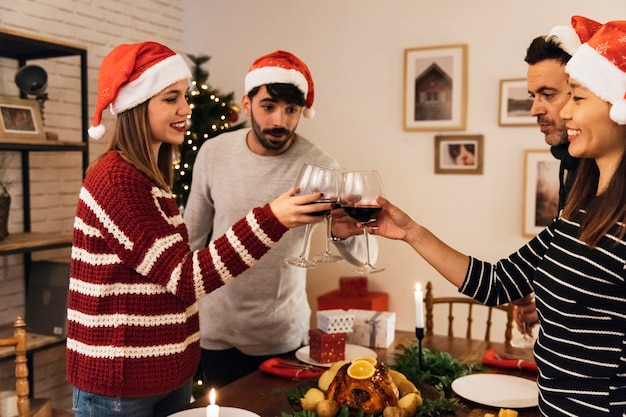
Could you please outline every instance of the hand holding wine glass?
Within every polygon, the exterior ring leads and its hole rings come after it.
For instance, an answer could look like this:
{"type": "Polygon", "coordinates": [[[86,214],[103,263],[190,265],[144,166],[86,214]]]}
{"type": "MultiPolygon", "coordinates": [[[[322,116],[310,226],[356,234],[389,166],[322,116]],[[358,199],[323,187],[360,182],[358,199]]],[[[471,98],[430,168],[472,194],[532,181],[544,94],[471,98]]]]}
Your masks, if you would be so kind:
{"type": "MultiPolygon", "coordinates": [[[[338,191],[339,183],[337,175],[337,170],[333,168],[316,166],[308,164],[304,164],[301,168],[295,184],[296,194],[322,193],[322,198],[312,203],[336,203],[338,198],[338,191]]],[[[317,266],[316,263],[306,259],[309,238],[312,227],[310,223],[305,226],[305,232],[303,246],[300,255],[295,258],[287,258],[286,262],[297,267],[308,268],[313,268],[317,266]]],[[[311,215],[324,216],[328,214],[330,210],[325,210],[311,213],[311,215]]]]}
{"type": "Polygon", "coordinates": [[[383,191],[382,182],[376,170],[368,171],[354,171],[344,173],[340,191],[340,203],[345,213],[362,224],[364,239],[365,239],[367,259],[364,265],[353,271],[364,274],[380,272],[385,270],[385,268],[372,265],[370,261],[369,244],[369,240],[367,228],[368,223],[375,220],[375,216],[382,209],[376,200],[376,196],[383,196],[383,191]]]}

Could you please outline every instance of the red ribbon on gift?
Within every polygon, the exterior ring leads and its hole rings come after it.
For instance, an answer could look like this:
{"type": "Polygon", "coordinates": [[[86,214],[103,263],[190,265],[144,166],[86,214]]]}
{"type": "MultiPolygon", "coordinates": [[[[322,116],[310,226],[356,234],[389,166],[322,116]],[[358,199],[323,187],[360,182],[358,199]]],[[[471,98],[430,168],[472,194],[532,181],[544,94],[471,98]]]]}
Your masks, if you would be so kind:
{"type": "Polygon", "coordinates": [[[490,349],[483,355],[482,362],[485,365],[496,367],[511,369],[517,369],[538,372],[538,368],[536,362],[519,358],[506,354],[499,353],[494,349],[490,349]]]}

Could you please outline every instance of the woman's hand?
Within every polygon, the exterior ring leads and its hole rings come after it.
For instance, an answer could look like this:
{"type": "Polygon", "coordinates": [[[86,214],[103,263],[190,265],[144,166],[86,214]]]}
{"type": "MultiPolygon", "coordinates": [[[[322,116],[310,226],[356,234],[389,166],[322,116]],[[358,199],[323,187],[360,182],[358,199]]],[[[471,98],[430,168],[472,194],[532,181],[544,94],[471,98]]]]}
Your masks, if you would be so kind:
{"type": "Polygon", "coordinates": [[[381,212],[376,216],[376,220],[368,225],[368,230],[370,233],[397,240],[403,240],[407,241],[412,229],[417,225],[408,215],[383,197],[377,196],[377,202],[382,208],[381,212]]]}
{"type": "Polygon", "coordinates": [[[323,197],[321,193],[317,193],[301,195],[294,195],[295,188],[292,188],[280,196],[270,203],[270,208],[279,221],[287,228],[293,228],[308,224],[320,222],[324,220],[324,216],[320,216],[310,215],[313,213],[332,209],[333,203],[313,203],[323,197]]]}

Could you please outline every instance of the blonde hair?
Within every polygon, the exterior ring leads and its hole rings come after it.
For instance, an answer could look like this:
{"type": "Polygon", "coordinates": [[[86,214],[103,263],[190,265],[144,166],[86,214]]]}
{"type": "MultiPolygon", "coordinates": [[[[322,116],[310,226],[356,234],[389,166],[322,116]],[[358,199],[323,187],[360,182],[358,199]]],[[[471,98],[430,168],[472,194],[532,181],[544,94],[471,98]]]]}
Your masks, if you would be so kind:
{"type": "MultiPolygon", "coordinates": [[[[117,151],[126,160],[164,190],[170,192],[174,177],[172,163],[175,150],[173,145],[168,143],[161,143],[157,160],[155,160],[152,152],[153,140],[148,118],[149,100],[117,115],[116,123],[107,144],[105,154],[110,151],[117,151]]],[[[91,164],[93,166],[102,156],[91,164]]]]}

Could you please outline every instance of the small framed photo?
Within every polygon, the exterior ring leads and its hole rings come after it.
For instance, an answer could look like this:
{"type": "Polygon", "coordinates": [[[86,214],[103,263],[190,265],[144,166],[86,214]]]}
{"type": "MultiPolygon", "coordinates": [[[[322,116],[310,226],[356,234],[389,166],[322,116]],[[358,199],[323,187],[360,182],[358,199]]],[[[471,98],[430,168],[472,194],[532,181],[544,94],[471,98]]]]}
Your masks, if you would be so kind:
{"type": "Polygon", "coordinates": [[[32,140],[46,140],[42,119],[38,102],[36,100],[24,99],[8,96],[0,96],[0,140],[19,140],[23,139],[32,140]]]}
{"type": "Polygon", "coordinates": [[[550,224],[558,214],[559,194],[559,160],[555,159],[549,150],[525,150],[524,172],[523,225],[523,235],[529,237],[533,237],[550,224]]]}
{"type": "Polygon", "coordinates": [[[457,135],[443,136],[439,135],[435,137],[435,173],[440,174],[483,174],[483,135],[457,135]]]}
{"type": "Polygon", "coordinates": [[[531,115],[531,109],[533,101],[528,92],[526,79],[506,79],[500,81],[499,116],[499,126],[536,126],[536,118],[531,115]]]}
{"type": "Polygon", "coordinates": [[[459,130],[465,129],[466,122],[467,76],[467,44],[449,45],[404,49],[404,83],[403,122],[405,131],[426,131],[459,130]]]}

